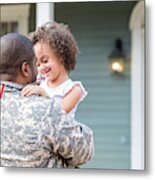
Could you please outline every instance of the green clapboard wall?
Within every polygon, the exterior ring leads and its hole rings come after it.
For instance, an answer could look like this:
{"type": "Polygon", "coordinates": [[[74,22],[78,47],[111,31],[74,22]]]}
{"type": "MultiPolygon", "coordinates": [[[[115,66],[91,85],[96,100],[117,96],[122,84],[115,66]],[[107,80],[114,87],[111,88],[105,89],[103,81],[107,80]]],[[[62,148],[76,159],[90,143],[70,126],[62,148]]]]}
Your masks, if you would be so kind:
{"type": "Polygon", "coordinates": [[[79,106],[77,114],[77,120],[85,123],[93,129],[95,141],[95,153],[93,158],[87,163],[80,168],[89,168],[120,169],[130,169],[130,87],[130,68],[127,68],[124,76],[116,76],[109,71],[108,64],[108,56],[112,49],[116,38],[119,37],[123,40],[125,53],[127,57],[128,64],[130,64],[130,54],[131,34],[129,28],[129,21],[131,12],[137,1],[120,1],[116,2],[112,1],[110,2],[77,2],[55,3],[55,21],[62,22],[68,24],[78,43],[80,49],[80,53],[78,57],[76,69],[71,75],[72,79],[82,81],[88,92],[88,96],[79,106]]]}

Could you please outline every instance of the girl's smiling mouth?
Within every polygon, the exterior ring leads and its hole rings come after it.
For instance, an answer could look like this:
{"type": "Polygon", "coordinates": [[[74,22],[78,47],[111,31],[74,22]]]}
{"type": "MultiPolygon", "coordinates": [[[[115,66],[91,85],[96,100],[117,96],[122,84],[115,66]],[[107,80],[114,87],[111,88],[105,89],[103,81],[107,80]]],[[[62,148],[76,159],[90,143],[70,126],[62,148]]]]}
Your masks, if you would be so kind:
{"type": "Polygon", "coordinates": [[[41,74],[45,76],[49,76],[49,75],[51,72],[51,68],[46,68],[42,70],[41,69],[41,74]]]}

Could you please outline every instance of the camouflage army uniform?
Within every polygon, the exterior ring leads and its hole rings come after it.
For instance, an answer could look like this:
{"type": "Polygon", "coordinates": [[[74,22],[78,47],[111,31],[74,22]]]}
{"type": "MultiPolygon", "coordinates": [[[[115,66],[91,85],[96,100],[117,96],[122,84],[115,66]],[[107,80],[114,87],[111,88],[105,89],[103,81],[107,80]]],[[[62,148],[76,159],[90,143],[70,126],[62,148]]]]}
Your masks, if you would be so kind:
{"type": "Polygon", "coordinates": [[[4,88],[4,92],[1,99],[1,166],[22,167],[37,167],[60,168],[73,168],[88,161],[93,155],[94,149],[93,134],[91,130],[87,126],[69,118],[52,100],[48,98],[35,96],[25,97],[21,97],[20,94],[21,86],[14,83],[4,81],[0,82],[5,84],[4,88]]]}

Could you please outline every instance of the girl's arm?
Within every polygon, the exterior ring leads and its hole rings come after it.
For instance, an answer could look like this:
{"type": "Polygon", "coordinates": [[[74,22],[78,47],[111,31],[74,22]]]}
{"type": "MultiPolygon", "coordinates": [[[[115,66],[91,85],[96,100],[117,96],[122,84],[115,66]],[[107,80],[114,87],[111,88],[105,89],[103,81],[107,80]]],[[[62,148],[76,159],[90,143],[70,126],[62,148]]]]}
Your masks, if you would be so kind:
{"type": "Polygon", "coordinates": [[[82,91],[80,87],[80,86],[77,85],[73,87],[73,89],[66,94],[61,103],[61,106],[67,113],[71,111],[79,101],[81,97],[82,93],[82,91]]]}

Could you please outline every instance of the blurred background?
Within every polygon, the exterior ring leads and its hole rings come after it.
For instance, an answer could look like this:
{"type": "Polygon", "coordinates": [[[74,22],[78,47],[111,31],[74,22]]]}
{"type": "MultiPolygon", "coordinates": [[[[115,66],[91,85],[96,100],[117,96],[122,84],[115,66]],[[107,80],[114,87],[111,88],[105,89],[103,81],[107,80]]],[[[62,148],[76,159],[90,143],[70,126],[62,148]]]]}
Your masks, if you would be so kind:
{"type": "Polygon", "coordinates": [[[80,105],[76,116],[77,120],[86,124],[93,129],[95,141],[95,153],[93,158],[87,163],[79,168],[128,169],[145,169],[144,134],[144,80],[145,64],[144,59],[145,41],[145,23],[144,18],[145,14],[144,10],[145,6],[144,1],[102,1],[98,2],[72,2],[38,3],[0,4],[1,21],[0,22],[0,36],[10,32],[18,32],[26,34],[35,30],[40,25],[48,21],[55,21],[67,24],[74,35],[80,50],[75,71],[72,72],[71,77],[74,80],[80,80],[83,84],[88,92],[88,96],[80,105]]]}

